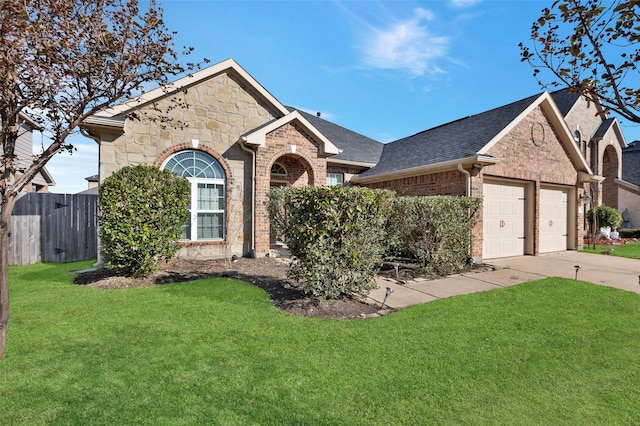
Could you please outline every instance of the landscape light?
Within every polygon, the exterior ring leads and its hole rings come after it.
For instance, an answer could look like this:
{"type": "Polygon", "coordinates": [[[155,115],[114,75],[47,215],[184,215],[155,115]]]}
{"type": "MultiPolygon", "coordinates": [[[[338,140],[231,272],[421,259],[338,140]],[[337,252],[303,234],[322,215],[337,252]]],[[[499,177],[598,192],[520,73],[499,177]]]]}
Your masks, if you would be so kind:
{"type": "Polygon", "coordinates": [[[393,294],[393,289],[390,287],[386,287],[386,293],[380,309],[383,309],[385,305],[387,298],[392,292],[393,294]]]}

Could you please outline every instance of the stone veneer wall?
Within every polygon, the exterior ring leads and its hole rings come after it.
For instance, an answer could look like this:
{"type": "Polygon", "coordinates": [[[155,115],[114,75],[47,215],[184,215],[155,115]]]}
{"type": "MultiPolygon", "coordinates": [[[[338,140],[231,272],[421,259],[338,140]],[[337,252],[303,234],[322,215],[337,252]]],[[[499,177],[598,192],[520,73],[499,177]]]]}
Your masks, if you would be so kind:
{"type": "MultiPolygon", "coordinates": [[[[103,135],[100,147],[100,177],[102,181],[116,170],[128,165],[147,164],[160,165],[169,155],[182,149],[200,149],[211,154],[221,162],[227,173],[227,214],[226,241],[186,243],[178,255],[185,257],[218,257],[230,254],[244,254],[249,250],[251,241],[251,155],[241,149],[238,142],[243,134],[277,117],[277,112],[272,110],[233,73],[224,72],[189,88],[185,94],[178,93],[189,106],[185,109],[175,109],[171,111],[171,118],[189,124],[184,128],[174,128],[169,126],[165,128],[141,115],[141,121],[126,120],[124,134],[119,136],[103,135]]],[[[159,108],[165,108],[171,104],[165,99],[158,102],[159,108]]],[[[142,108],[142,112],[154,113],[148,108],[142,108]]]]}

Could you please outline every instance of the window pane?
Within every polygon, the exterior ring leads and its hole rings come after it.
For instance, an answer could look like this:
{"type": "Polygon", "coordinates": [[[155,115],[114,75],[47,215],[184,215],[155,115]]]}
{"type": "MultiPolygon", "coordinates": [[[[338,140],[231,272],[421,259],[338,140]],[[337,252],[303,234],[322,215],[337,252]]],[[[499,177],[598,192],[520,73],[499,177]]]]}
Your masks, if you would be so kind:
{"type": "Polygon", "coordinates": [[[223,213],[198,213],[197,218],[197,232],[198,234],[197,239],[219,239],[223,238],[223,213]]]}
{"type": "Polygon", "coordinates": [[[197,210],[224,210],[224,189],[223,185],[219,184],[198,183],[198,205],[197,210]]]}
{"type": "Polygon", "coordinates": [[[342,186],[343,184],[343,174],[339,173],[327,173],[327,186],[342,186]]]}

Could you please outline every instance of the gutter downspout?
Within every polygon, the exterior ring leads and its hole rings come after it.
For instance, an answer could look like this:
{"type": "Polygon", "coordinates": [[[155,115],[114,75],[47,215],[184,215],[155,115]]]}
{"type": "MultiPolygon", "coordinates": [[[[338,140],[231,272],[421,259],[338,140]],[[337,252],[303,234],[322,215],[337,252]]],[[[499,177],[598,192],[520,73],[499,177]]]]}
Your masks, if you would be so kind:
{"type": "MultiPolygon", "coordinates": [[[[466,197],[470,197],[471,193],[471,177],[470,172],[466,171],[462,166],[462,163],[458,163],[457,166],[458,170],[465,175],[466,179],[465,178],[466,183],[465,185],[466,189],[465,194],[466,192],[466,197]]],[[[468,261],[470,268],[476,263],[478,262],[478,259],[474,258],[470,251],[468,261]]],[[[469,250],[471,251],[473,239],[473,235],[471,235],[469,241],[469,250]]],[[[470,214],[470,212],[467,213],[470,214]]]]}
{"type": "Polygon", "coordinates": [[[256,202],[255,190],[256,182],[256,155],[255,151],[248,148],[244,145],[244,138],[239,141],[240,148],[252,155],[252,188],[251,192],[252,202],[252,209],[251,214],[252,218],[251,225],[252,228],[251,233],[251,239],[250,258],[256,258],[255,243],[255,238],[256,218],[255,220],[256,202]]]}
{"type": "Polygon", "coordinates": [[[471,190],[471,186],[470,188],[471,181],[471,177],[470,172],[467,171],[463,168],[461,163],[458,163],[457,166],[458,170],[466,176],[466,196],[470,198],[471,190]]]}

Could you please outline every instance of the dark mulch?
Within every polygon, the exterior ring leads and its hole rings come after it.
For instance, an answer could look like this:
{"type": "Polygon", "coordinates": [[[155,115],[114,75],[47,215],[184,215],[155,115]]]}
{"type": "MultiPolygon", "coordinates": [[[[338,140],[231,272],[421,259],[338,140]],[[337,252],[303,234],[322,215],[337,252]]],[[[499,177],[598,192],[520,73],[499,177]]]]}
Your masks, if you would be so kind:
{"type": "Polygon", "coordinates": [[[73,283],[104,289],[119,289],[132,287],[176,283],[214,277],[228,277],[251,283],[265,290],[270,296],[275,306],[284,311],[297,315],[320,318],[357,319],[378,316],[380,307],[357,298],[348,298],[332,301],[326,301],[306,296],[303,292],[292,286],[286,275],[288,264],[280,259],[266,257],[258,259],[241,258],[234,262],[227,260],[191,260],[175,259],[167,264],[161,265],[157,272],[145,279],[135,279],[116,275],[105,269],[77,274],[73,283]]]}

